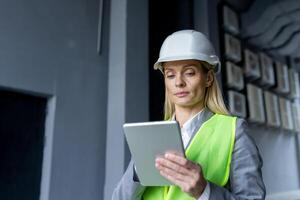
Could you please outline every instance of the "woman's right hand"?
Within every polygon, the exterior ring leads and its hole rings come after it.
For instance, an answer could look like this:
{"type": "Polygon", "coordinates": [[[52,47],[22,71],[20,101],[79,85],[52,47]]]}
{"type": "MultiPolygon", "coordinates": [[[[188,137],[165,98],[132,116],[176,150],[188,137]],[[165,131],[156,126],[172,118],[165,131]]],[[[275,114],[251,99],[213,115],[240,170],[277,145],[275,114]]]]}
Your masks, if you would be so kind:
{"type": "Polygon", "coordinates": [[[156,158],[156,162],[155,164],[156,168],[160,171],[160,174],[173,183],[181,188],[181,190],[185,192],[191,196],[197,199],[201,196],[207,184],[207,182],[204,178],[202,171],[202,169],[200,165],[191,161],[180,155],[173,153],[166,153],[164,157],[160,157],[156,158]]]}

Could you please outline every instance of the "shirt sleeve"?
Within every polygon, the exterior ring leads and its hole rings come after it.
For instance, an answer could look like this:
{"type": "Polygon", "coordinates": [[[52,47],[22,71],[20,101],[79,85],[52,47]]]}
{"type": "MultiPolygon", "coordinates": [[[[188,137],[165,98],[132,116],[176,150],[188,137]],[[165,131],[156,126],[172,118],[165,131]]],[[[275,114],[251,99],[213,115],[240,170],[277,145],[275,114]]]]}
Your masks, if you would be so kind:
{"type": "Polygon", "coordinates": [[[203,192],[199,198],[197,199],[200,200],[209,200],[210,192],[210,184],[208,181],[207,184],[203,192]]]}
{"type": "Polygon", "coordinates": [[[248,135],[247,130],[247,125],[245,120],[241,119],[237,119],[235,145],[233,150],[230,170],[229,187],[228,189],[218,186],[210,182],[210,200],[248,200],[252,199],[261,200],[265,199],[265,187],[262,176],[261,169],[263,164],[260,156],[259,151],[254,142],[252,138],[248,135]]]}
{"type": "Polygon", "coordinates": [[[140,200],[144,191],[146,187],[141,185],[139,182],[134,169],[134,165],[133,160],[131,160],[127,168],[127,169],[118,184],[116,188],[114,189],[112,197],[112,200],[140,200]]]}

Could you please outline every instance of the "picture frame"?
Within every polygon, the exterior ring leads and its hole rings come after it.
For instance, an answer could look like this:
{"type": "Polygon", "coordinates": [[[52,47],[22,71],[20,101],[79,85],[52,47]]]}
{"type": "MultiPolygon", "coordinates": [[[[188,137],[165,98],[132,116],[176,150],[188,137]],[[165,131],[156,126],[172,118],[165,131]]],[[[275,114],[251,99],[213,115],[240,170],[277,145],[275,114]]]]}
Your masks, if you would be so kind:
{"type": "Polygon", "coordinates": [[[299,98],[300,96],[299,79],[299,73],[293,69],[291,67],[289,70],[289,80],[290,90],[289,97],[292,99],[299,98]]]}
{"type": "Polygon", "coordinates": [[[265,123],[265,121],[264,102],[262,89],[252,84],[247,84],[247,98],[248,102],[249,118],[248,116],[249,121],[256,123],[261,123],[259,124],[265,123]]]}
{"type": "Polygon", "coordinates": [[[292,111],[294,126],[294,131],[298,133],[300,132],[300,103],[298,99],[297,101],[293,102],[292,105],[292,111]]]}
{"type": "Polygon", "coordinates": [[[238,92],[232,90],[228,90],[227,92],[228,96],[229,108],[230,113],[236,116],[238,116],[244,118],[247,116],[246,105],[246,99],[244,95],[238,92]]]}
{"type": "Polygon", "coordinates": [[[279,109],[279,103],[278,96],[274,94],[269,91],[264,91],[264,95],[266,112],[266,124],[271,127],[275,127],[276,128],[281,126],[280,114],[279,109]]]}
{"type": "Polygon", "coordinates": [[[225,30],[233,34],[234,35],[238,35],[240,33],[239,22],[239,18],[238,14],[229,7],[225,5],[223,7],[223,26],[225,30]]]}
{"type": "Polygon", "coordinates": [[[244,83],[243,72],[242,68],[229,61],[227,61],[226,64],[226,73],[227,87],[230,88],[237,90],[242,90],[244,87],[244,83]]]}
{"type": "Polygon", "coordinates": [[[260,52],[259,55],[259,60],[261,68],[261,74],[260,83],[263,87],[267,88],[271,87],[275,85],[275,74],[274,70],[273,61],[271,57],[270,57],[266,54],[262,52],[260,52]]]}
{"type": "Polygon", "coordinates": [[[241,57],[241,44],[240,40],[229,34],[225,33],[225,58],[234,62],[235,63],[240,62],[242,58],[241,57]]]}
{"type": "Polygon", "coordinates": [[[260,66],[258,55],[252,51],[248,49],[244,49],[244,73],[247,78],[251,80],[255,80],[260,78],[261,77],[260,66]]]}
{"type": "Polygon", "coordinates": [[[291,107],[291,102],[285,98],[279,97],[279,103],[281,119],[281,127],[284,129],[292,131],[294,129],[293,124],[292,112],[291,107]]]}
{"type": "Polygon", "coordinates": [[[289,93],[290,89],[289,84],[289,80],[288,69],[287,65],[282,63],[278,61],[275,61],[276,80],[276,86],[274,90],[275,91],[280,94],[285,94],[289,93]]]}

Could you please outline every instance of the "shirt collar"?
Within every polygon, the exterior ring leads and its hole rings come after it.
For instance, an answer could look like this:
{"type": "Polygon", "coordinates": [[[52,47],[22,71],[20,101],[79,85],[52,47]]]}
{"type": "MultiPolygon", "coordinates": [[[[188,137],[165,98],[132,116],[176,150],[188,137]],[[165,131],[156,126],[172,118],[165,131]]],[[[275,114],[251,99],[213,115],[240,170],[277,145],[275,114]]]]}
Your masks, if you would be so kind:
{"type": "MultiPolygon", "coordinates": [[[[209,119],[214,113],[209,110],[208,108],[205,108],[193,116],[185,122],[182,128],[183,131],[187,132],[190,138],[192,138],[199,129],[203,123],[209,119]]],[[[175,120],[175,112],[172,117],[172,120],[175,120]]]]}
{"type": "Polygon", "coordinates": [[[197,113],[185,122],[182,127],[182,131],[186,132],[186,134],[187,132],[190,138],[192,134],[192,133],[196,131],[195,130],[198,126],[198,124],[200,120],[202,111],[203,111],[203,109],[197,113]]]}

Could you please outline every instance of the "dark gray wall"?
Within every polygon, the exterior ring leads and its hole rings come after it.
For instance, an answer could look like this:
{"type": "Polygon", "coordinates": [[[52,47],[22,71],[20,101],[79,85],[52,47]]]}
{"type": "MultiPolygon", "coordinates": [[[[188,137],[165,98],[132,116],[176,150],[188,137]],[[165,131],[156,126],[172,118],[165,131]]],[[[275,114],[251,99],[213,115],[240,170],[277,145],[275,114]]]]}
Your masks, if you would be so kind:
{"type": "Polygon", "coordinates": [[[54,128],[51,178],[49,200],[65,200],[69,199],[76,200],[96,200],[102,199],[105,165],[106,113],[107,96],[108,50],[108,29],[109,5],[105,4],[102,55],[97,55],[98,0],[46,0],[42,1],[32,0],[25,1],[15,0],[0,1],[0,86],[48,96],[56,96],[56,109],[54,121],[54,128]]]}

